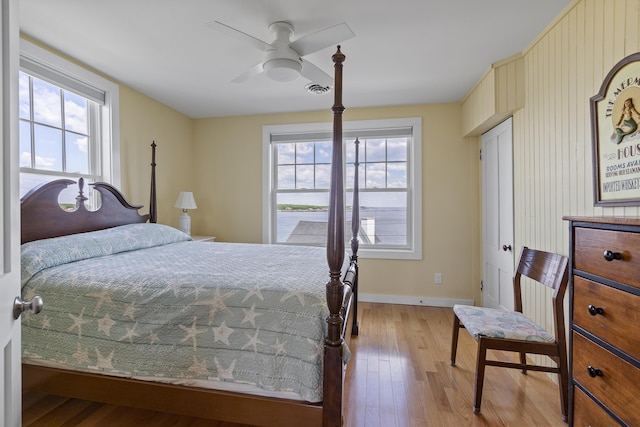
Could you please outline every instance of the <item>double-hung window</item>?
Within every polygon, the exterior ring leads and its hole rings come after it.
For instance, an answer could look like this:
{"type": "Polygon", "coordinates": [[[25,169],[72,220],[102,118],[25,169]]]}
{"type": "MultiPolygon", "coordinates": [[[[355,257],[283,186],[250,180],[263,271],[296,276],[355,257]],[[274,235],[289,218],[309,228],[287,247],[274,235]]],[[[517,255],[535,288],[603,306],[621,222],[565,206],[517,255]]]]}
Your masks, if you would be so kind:
{"type": "MultiPolygon", "coordinates": [[[[373,258],[421,259],[421,123],[420,119],[393,119],[343,123],[343,149],[345,185],[345,247],[350,247],[355,155],[355,139],[358,143],[360,212],[359,237],[359,256],[373,258]]],[[[326,245],[332,150],[332,135],[331,124],[317,124],[267,126],[263,128],[264,157],[263,172],[263,242],[279,244],[326,245]]]]}
{"type": "MultiPolygon", "coordinates": [[[[25,40],[21,40],[19,84],[20,193],[21,197],[29,190],[40,183],[62,178],[76,179],[83,177],[87,182],[106,181],[118,186],[120,178],[119,168],[118,89],[117,85],[25,40]]],[[[66,196],[61,196],[61,203],[74,203],[75,189],[70,189],[66,196]]]]}

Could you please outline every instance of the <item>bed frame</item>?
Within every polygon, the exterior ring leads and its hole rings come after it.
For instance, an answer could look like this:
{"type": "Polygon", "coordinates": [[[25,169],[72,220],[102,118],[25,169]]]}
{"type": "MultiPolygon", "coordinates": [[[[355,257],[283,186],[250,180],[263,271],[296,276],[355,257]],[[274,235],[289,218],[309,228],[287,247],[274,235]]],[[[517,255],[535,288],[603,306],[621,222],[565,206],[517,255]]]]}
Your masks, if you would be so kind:
{"type": "MultiPolygon", "coordinates": [[[[341,279],[341,268],[345,254],[342,149],[342,64],[345,58],[339,47],[332,57],[335,70],[335,101],[333,107],[333,149],[327,246],[327,258],[330,278],[326,286],[326,296],[330,314],[327,319],[328,326],[324,349],[323,402],[317,404],[192,387],[165,384],[23,364],[23,387],[30,390],[107,403],[258,426],[319,426],[330,427],[342,425],[345,366],[343,358],[343,345],[349,342],[351,335],[358,335],[357,310],[358,265],[357,260],[359,219],[358,178],[358,145],[356,140],[356,166],[354,189],[350,267],[341,279]]],[[[22,243],[40,239],[97,230],[131,223],[156,222],[155,161],[155,144],[153,142],[150,214],[146,215],[137,214],[141,207],[129,204],[119,190],[106,183],[90,184],[101,194],[101,208],[91,213],[85,209],[84,181],[80,177],[76,210],[70,212],[59,209],[58,194],[75,181],[62,179],[34,188],[21,200],[22,243]]]]}

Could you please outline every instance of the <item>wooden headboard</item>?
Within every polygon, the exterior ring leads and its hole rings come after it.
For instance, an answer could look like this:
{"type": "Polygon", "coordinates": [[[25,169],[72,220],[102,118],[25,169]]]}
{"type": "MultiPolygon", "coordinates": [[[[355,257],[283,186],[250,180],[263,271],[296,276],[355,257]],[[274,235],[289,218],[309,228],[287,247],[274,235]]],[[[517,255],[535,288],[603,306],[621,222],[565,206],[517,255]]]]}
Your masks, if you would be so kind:
{"type": "Polygon", "coordinates": [[[68,211],[59,206],[58,200],[60,192],[76,182],[69,179],[61,179],[41,184],[28,192],[21,200],[21,243],[42,239],[99,230],[132,223],[143,223],[150,219],[151,214],[141,215],[137,212],[142,206],[130,204],[119,190],[107,183],[99,182],[90,184],[101,196],[101,207],[95,211],[88,211],[85,206],[86,197],[84,193],[84,179],[80,178],[78,182],[79,192],[76,198],[76,208],[72,211],[68,211]]]}

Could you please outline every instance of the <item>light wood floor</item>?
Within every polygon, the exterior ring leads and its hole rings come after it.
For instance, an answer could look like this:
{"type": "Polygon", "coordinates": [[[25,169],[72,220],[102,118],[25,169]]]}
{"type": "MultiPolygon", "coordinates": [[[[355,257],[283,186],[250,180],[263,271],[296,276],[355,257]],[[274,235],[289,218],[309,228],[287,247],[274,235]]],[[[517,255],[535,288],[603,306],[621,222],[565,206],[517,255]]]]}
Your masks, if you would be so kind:
{"type": "MultiPolygon", "coordinates": [[[[425,307],[384,304],[360,303],[360,335],[351,342],[352,355],[348,366],[345,396],[345,427],[485,426],[563,426],[557,385],[543,373],[533,372],[523,375],[517,370],[487,367],[481,411],[480,415],[473,415],[472,406],[476,343],[464,330],[460,331],[457,364],[453,368],[449,363],[452,316],[451,308],[425,307]]],[[[243,427],[237,424],[221,423],[194,418],[114,406],[29,392],[23,394],[23,426],[184,426],[243,427]]],[[[516,357],[503,353],[492,353],[495,357],[516,361],[516,357]]]]}

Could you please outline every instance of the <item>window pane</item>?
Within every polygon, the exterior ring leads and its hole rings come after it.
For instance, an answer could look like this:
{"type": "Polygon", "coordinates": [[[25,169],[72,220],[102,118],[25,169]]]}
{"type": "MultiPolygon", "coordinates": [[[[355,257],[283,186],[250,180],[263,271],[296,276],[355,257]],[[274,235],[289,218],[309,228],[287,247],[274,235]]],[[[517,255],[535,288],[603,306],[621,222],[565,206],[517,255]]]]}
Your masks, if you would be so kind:
{"type": "Polygon", "coordinates": [[[88,135],[88,103],[87,99],[69,92],[64,92],[65,104],[65,129],[88,135]]]}
{"type": "MultiPolygon", "coordinates": [[[[354,169],[355,167],[353,163],[346,165],[345,188],[348,189],[353,189],[354,185],[354,169]]],[[[365,173],[362,163],[359,167],[359,178],[358,176],[359,183],[359,187],[363,189],[365,182],[365,173]]]]}
{"type": "Polygon", "coordinates": [[[316,173],[315,178],[315,189],[330,189],[331,173],[331,165],[322,164],[320,165],[316,165],[315,170],[316,173]]]}
{"type": "MultiPolygon", "coordinates": [[[[407,245],[407,192],[362,192],[360,195],[360,205],[361,231],[363,243],[368,244],[397,245],[407,245]]],[[[352,194],[350,191],[348,200],[352,200],[352,194]]],[[[351,206],[350,201],[347,205],[351,206]]],[[[350,211],[347,215],[351,215],[350,211]]]]}
{"type": "Polygon", "coordinates": [[[387,163],[387,188],[407,188],[407,164],[404,162],[399,162],[395,163],[387,163]]]}
{"type": "Polygon", "coordinates": [[[62,171],[62,134],[60,130],[40,125],[34,125],[35,137],[35,168],[49,170],[62,171]]]}
{"type": "Polygon", "coordinates": [[[387,140],[387,161],[407,161],[407,149],[408,145],[407,142],[407,138],[391,138],[387,140]]]}
{"type": "Polygon", "coordinates": [[[287,144],[276,144],[277,157],[277,161],[278,165],[287,164],[295,164],[295,145],[287,143],[287,144]]]}
{"type": "Polygon", "coordinates": [[[364,160],[367,162],[380,162],[386,160],[385,145],[385,139],[367,139],[365,142],[365,155],[364,160]]]}
{"type": "Polygon", "coordinates": [[[29,85],[29,76],[21,72],[19,74],[19,118],[30,119],[30,108],[29,85]]]}
{"type": "Polygon", "coordinates": [[[33,97],[34,121],[60,127],[62,123],[61,90],[53,85],[33,77],[33,97]]]}
{"type": "Polygon", "coordinates": [[[277,182],[277,189],[295,189],[295,166],[278,166],[277,173],[278,173],[277,182]]]}
{"type": "Polygon", "coordinates": [[[312,164],[314,161],[314,143],[296,143],[296,163],[301,164],[312,164]]]}
{"type": "Polygon", "coordinates": [[[316,163],[331,163],[332,147],[332,141],[327,141],[325,142],[316,142],[315,148],[316,150],[316,160],[315,158],[316,163]]]}
{"type": "Polygon", "coordinates": [[[19,132],[20,156],[19,154],[20,160],[19,161],[20,167],[32,168],[31,159],[31,132],[30,123],[21,120],[19,126],[19,132]]]}
{"type": "Polygon", "coordinates": [[[65,135],[67,161],[66,166],[66,172],[72,173],[87,174],[89,170],[88,139],[87,136],[75,134],[70,132],[66,132],[65,135]]]}
{"type": "Polygon", "coordinates": [[[314,165],[298,165],[296,168],[296,189],[314,189],[314,165]]]}
{"type": "Polygon", "coordinates": [[[326,245],[326,239],[328,215],[328,208],[329,192],[313,193],[296,192],[297,193],[281,193],[277,195],[276,226],[276,243],[301,243],[322,245],[326,245]]]}
{"type": "Polygon", "coordinates": [[[363,183],[365,188],[386,188],[386,174],[385,169],[386,163],[366,163],[365,166],[365,170],[366,182],[363,183]]]}

